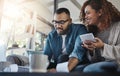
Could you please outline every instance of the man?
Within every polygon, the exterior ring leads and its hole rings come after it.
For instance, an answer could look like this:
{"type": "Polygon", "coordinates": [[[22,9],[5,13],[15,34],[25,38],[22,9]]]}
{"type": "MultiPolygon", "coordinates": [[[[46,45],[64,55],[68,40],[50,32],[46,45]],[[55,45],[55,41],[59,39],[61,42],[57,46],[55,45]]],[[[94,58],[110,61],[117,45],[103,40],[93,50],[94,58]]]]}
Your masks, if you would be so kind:
{"type": "MultiPolygon", "coordinates": [[[[57,9],[54,15],[54,18],[52,22],[53,22],[55,29],[51,32],[49,34],[47,38],[46,43],[44,50],[44,54],[49,56],[48,57],[48,58],[50,62],[50,65],[48,67],[49,71],[51,71],[55,70],[57,63],[59,63],[64,62],[69,60],[69,56],[73,50],[74,48],[75,43],[77,36],[79,39],[79,35],[87,33],[87,30],[85,26],[80,24],[74,24],[72,23],[72,19],[71,19],[69,10],[65,8],[60,8],[58,9],[57,9]]],[[[84,52],[83,53],[84,55],[84,52]]]]}

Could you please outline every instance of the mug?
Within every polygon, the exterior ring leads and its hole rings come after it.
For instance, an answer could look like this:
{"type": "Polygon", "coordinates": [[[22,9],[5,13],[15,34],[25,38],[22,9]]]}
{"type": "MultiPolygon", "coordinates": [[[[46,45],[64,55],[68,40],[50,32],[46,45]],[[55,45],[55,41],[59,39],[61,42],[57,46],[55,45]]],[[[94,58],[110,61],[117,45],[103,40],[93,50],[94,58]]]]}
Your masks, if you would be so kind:
{"type": "Polygon", "coordinates": [[[16,64],[11,64],[10,62],[6,62],[2,61],[1,63],[0,61],[0,72],[17,72],[18,70],[18,65],[16,64]]]}
{"type": "Polygon", "coordinates": [[[42,51],[27,51],[29,56],[29,72],[47,72],[47,67],[49,63],[48,58],[48,56],[43,54],[42,51]]]}
{"type": "Polygon", "coordinates": [[[0,61],[0,72],[4,72],[4,70],[5,68],[10,66],[11,63],[9,62],[0,61]]]}

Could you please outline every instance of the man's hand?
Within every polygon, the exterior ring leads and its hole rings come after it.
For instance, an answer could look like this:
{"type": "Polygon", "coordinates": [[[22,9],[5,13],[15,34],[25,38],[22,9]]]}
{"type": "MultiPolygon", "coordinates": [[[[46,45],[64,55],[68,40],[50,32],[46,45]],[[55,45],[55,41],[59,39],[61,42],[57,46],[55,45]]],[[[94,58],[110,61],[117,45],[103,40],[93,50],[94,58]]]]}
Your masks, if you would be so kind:
{"type": "Polygon", "coordinates": [[[51,68],[53,69],[48,69],[48,72],[54,73],[57,72],[55,68],[51,68]]]}

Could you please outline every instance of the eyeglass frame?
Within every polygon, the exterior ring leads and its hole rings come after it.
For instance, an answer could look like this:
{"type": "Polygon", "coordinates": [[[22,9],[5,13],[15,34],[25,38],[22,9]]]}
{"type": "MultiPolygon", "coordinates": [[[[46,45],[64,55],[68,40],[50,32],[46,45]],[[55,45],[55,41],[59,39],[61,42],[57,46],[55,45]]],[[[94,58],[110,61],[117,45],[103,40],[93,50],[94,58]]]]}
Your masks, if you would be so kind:
{"type": "Polygon", "coordinates": [[[59,20],[61,21],[52,20],[52,23],[55,24],[59,24],[63,25],[64,24],[68,21],[70,20],[68,19],[66,20],[59,20]]]}

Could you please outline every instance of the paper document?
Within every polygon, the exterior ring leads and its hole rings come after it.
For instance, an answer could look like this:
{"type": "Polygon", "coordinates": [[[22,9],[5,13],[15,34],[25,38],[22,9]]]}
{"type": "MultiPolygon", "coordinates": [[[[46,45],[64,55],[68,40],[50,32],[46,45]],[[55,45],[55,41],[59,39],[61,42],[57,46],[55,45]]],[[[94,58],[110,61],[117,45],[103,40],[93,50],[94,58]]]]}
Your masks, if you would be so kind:
{"type": "Polygon", "coordinates": [[[18,70],[18,65],[16,64],[12,64],[10,65],[11,71],[12,72],[17,72],[18,70]]]}
{"type": "Polygon", "coordinates": [[[56,72],[69,72],[68,67],[68,62],[65,62],[57,64],[56,70],[58,71],[56,72]]]}
{"type": "Polygon", "coordinates": [[[80,35],[80,37],[83,43],[85,40],[89,40],[95,42],[97,40],[94,39],[94,35],[92,33],[88,33],[86,34],[80,35]]]}

